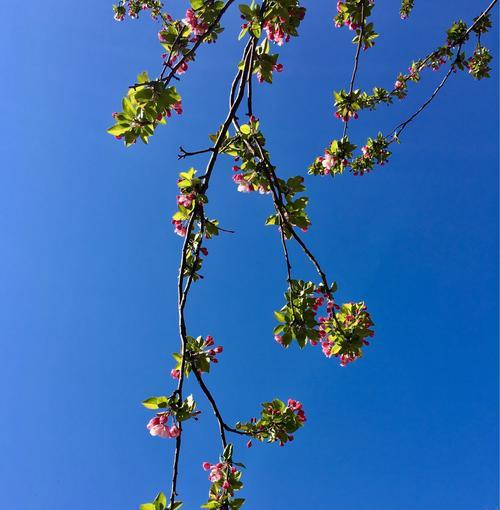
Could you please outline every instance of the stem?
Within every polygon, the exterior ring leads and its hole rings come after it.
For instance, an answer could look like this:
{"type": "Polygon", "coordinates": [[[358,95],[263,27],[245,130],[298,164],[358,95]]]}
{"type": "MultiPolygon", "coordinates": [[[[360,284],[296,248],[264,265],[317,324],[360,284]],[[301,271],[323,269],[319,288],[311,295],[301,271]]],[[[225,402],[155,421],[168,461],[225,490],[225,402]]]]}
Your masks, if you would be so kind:
{"type": "MultiPolygon", "coordinates": [[[[361,24],[361,29],[359,39],[356,50],[352,75],[350,83],[349,96],[353,93],[356,75],[358,70],[360,52],[362,44],[365,27],[365,7],[364,2],[361,7],[361,15],[362,19],[361,24]]],[[[348,127],[348,120],[345,120],[344,123],[343,133],[343,137],[345,137],[347,133],[348,127]]]]}

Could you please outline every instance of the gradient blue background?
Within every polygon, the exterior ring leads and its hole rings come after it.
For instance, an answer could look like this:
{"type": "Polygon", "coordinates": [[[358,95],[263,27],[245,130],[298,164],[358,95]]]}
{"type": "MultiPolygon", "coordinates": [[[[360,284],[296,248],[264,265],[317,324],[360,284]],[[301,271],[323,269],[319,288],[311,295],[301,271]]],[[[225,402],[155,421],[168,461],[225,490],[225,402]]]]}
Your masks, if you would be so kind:
{"type": "MultiPolygon", "coordinates": [[[[343,369],[314,349],[284,351],[272,340],[273,310],[281,306],[285,272],[277,233],[262,223],[272,209],[269,197],[238,194],[231,180],[231,160],[222,158],[212,181],[209,212],[238,233],[210,241],[204,281],[194,287],[187,317],[191,334],[211,334],[226,347],[218,367],[208,380],[228,422],[252,416],[264,399],[293,397],[304,402],[309,420],[290,447],[257,444],[249,451],[238,438],[236,458],[249,466],[244,475],[248,510],[314,509],[319,510],[492,510],[497,507],[498,318],[498,158],[498,60],[491,79],[479,83],[462,74],[453,78],[436,101],[406,133],[390,164],[363,178],[307,178],[313,227],[306,237],[331,276],[340,283],[339,299],[367,301],[376,323],[376,336],[364,359],[343,369]]],[[[150,437],[144,426],[152,414],[139,405],[142,398],[172,390],[170,353],[178,348],[175,283],[181,240],[171,232],[170,217],[175,207],[176,175],[190,164],[203,168],[205,157],[183,163],[175,160],[179,144],[194,149],[207,146],[206,134],[215,130],[226,111],[228,86],[242,47],[234,42],[239,22],[234,8],[220,42],[199,52],[199,59],[179,85],[186,113],[159,130],[149,147],[125,148],[105,133],[127,87],[141,70],[157,71],[161,57],[155,27],[148,18],[117,25],[107,0],[28,2],[2,5],[0,94],[2,98],[0,200],[1,263],[0,446],[0,507],[28,505],[44,510],[133,509],[169,484],[173,442],[150,437]]],[[[331,90],[345,87],[350,77],[354,49],[348,32],[332,30],[333,1],[306,1],[309,11],[299,37],[281,50],[285,70],[273,84],[256,87],[257,110],[281,176],[300,173],[341,129],[332,115],[331,90]]],[[[487,2],[417,0],[413,16],[404,24],[398,17],[399,1],[379,0],[373,17],[381,37],[373,50],[362,55],[358,83],[364,88],[393,84],[396,73],[440,43],[450,22],[462,16],[468,22],[487,2]]],[[[201,421],[187,424],[179,491],[189,510],[205,501],[209,485],[200,463],[218,456],[215,423],[200,394],[201,421]]],[[[430,73],[405,103],[363,114],[351,132],[359,141],[406,118],[434,87],[440,76],[430,73]]],[[[293,249],[295,276],[316,277],[302,256],[293,249]]],[[[486,40],[497,58],[498,27],[486,40]]]]}

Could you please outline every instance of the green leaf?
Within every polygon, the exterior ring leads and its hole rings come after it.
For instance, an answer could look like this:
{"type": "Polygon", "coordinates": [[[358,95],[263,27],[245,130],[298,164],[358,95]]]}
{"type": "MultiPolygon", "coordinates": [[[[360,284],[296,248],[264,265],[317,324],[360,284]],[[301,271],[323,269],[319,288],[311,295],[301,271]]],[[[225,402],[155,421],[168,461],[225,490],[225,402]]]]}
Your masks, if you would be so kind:
{"type": "Polygon", "coordinates": [[[107,130],[108,133],[114,136],[120,136],[124,134],[130,130],[130,124],[116,124],[107,130]]]}
{"type": "Polygon", "coordinates": [[[217,501],[212,500],[201,506],[201,508],[214,509],[218,508],[219,506],[219,502],[217,501]]]}
{"type": "Polygon", "coordinates": [[[286,324],[280,324],[274,328],[273,333],[274,335],[278,335],[278,334],[282,333],[286,326],[284,325],[286,324]]]}
{"type": "Polygon", "coordinates": [[[281,312],[279,312],[275,311],[274,314],[277,320],[281,322],[286,322],[286,316],[281,312]]]}
{"type": "Polygon", "coordinates": [[[244,504],[245,500],[244,498],[237,498],[230,502],[230,506],[232,510],[238,510],[244,504]]]}
{"type": "Polygon", "coordinates": [[[148,503],[140,505],[139,510],[156,510],[156,508],[154,504],[150,503],[148,503]]]}
{"type": "Polygon", "coordinates": [[[179,211],[173,215],[173,220],[179,221],[180,220],[185,220],[189,217],[187,215],[179,211]]]}
{"type": "Polygon", "coordinates": [[[156,497],[154,501],[157,510],[165,510],[167,503],[166,498],[163,492],[160,492],[156,497]]]}
{"type": "Polygon", "coordinates": [[[150,79],[148,74],[145,70],[144,72],[140,73],[137,78],[138,83],[145,83],[150,81],[150,79]]]}
{"type": "Polygon", "coordinates": [[[167,407],[167,403],[168,399],[164,396],[159,396],[161,397],[151,397],[147,399],[145,399],[142,403],[143,406],[149,409],[154,409],[163,408],[167,407]]]}
{"type": "Polygon", "coordinates": [[[260,38],[261,34],[261,27],[260,23],[253,23],[251,27],[251,30],[253,34],[256,38],[260,38]]]}
{"type": "Polygon", "coordinates": [[[251,133],[251,129],[249,125],[248,124],[244,124],[240,126],[240,132],[245,135],[249,135],[251,133]]]}
{"type": "Polygon", "coordinates": [[[134,97],[137,101],[141,102],[145,102],[150,101],[153,95],[153,90],[150,88],[144,87],[137,91],[134,97]]]}
{"type": "Polygon", "coordinates": [[[122,100],[122,104],[123,112],[127,115],[132,117],[135,116],[135,111],[130,100],[127,98],[125,98],[122,100]]]}
{"type": "Polygon", "coordinates": [[[231,462],[232,458],[233,450],[233,446],[230,442],[225,448],[223,453],[222,456],[225,460],[231,462]]]}
{"type": "Polygon", "coordinates": [[[244,4],[240,4],[239,7],[240,12],[248,19],[251,19],[253,15],[252,11],[248,5],[244,4]]]}

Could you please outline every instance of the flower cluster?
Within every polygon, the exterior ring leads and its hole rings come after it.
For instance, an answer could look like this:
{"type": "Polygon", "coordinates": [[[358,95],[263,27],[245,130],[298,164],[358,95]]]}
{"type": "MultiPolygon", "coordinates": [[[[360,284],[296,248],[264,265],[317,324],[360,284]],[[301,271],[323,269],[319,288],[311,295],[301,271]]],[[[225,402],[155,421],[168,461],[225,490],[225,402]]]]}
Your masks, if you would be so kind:
{"type": "Polygon", "coordinates": [[[379,133],[376,138],[368,138],[367,143],[360,148],[363,155],[352,160],[350,164],[353,175],[360,176],[370,172],[377,165],[384,166],[388,161],[391,153],[388,149],[390,143],[382,133],[379,133]]]}
{"type": "Polygon", "coordinates": [[[301,22],[305,18],[306,9],[300,6],[298,0],[271,0],[267,3],[265,12],[262,15],[260,6],[253,2],[249,5],[244,4],[239,6],[241,17],[244,21],[240,35],[240,39],[249,31],[258,39],[261,35],[262,28],[265,31],[267,40],[280,46],[289,41],[291,36],[298,36],[297,30],[301,22]]]}
{"type": "Polygon", "coordinates": [[[179,436],[180,432],[179,428],[175,422],[169,427],[169,418],[172,414],[169,412],[163,412],[158,414],[148,422],[147,428],[152,436],[158,436],[162,438],[174,438],[179,436]]]}
{"type": "Polygon", "coordinates": [[[358,118],[358,112],[363,106],[364,102],[366,99],[366,93],[361,92],[359,89],[349,93],[343,89],[339,91],[334,91],[334,104],[336,108],[335,117],[347,123],[351,118],[356,119],[358,118]]]}
{"type": "Polygon", "coordinates": [[[208,250],[202,244],[204,239],[210,239],[219,233],[218,221],[205,217],[204,212],[204,206],[208,201],[206,195],[200,191],[201,180],[196,177],[196,170],[192,168],[185,172],[180,172],[177,184],[180,190],[180,195],[177,196],[177,210],[172,219],[175,233],[182,237],[186,237],[188,233],[188,226],[192,220],[187,246],[187,250],[185,260],[183,266],[183,276],[191,278],[195,281],[204,277],[198,272],[202,269],[203,257],[208,256],[208,250]]]}
{"type": "MultiPolygon", "coordinates": [[[[294,439],[293,433],[303,426],[306,419],[302,404],[290,398],[286,404],[279,399],[275,399],[271,402],[266,402],[262,404],[261,416],[259,420],[252,418],[249,422],[245,423],[237,422],[236,428],[259,441],[266,441],[270,443],[278,441],[281,446],[294,439]]],[[[251,441],[247,446],[251,447],[251,441]]]]}
{"type": "Polygon", "coordinates": [[[180,172],[177,184],[181,194],[176,196],[176,200],[178,209],[172,218],[175,233],[184,238],[187,232],[186,222],[194,211],[198,199],[203,204],[202,196],[198,193],[201,180],[195,177],[197,171],[193,168],[191,168],[186,172],[180,172]]]}
{"type": "MultiPolygon", "coordinates": [[[[224,153],[233,157],[235,162],[232,168],[234,173],[232,178],[237,187],[237,191],[246,193],[256,191],[262,194],[270,192],[269,182],[262,170],[261,162],[255,156],[253,150],[254,138],[264,145],[265,141],[259,129],[260,125],[259,120],[251,115],[248,124],[242,124],[233,137],[228,138],[222,150],[224,153]]],[[[213,135],[211,140],[215,140],[215,135],[213,135]]]]}
{"type": "Polygon", "coordinates": [[[285,294],[287,304],[278,312],[274,313],[280,324],[274,328],[275,340],[284,347],[288,347],[295,339],[302,349],[309,343],[314,346],[321,342],[324,355],[328,357],[334,356],[339,357],[342,366],[362,355],[361,348],[368,344],[366,337],[373,336],[373,331],[369,329],[373,323],[364,303],[347,303],[340,306],[334,301],[333,294],[337,291],[336,283],[332,284],[329,290],[321,286],[317,287],[311,282],[306,282],[299,280],[292,280],[289,288],[285,294]],[[325,314],[320,317],[319,312],[325,309],[325,314]]]}
{"type": "Polygon", "coordinates": [[[327,316],[319,318],[320,326],[319,331],[321,342],[322,350],[326,357],[334,356],[339,358],[342,367],[362,356],[362,347],[370,344],[367,338],[374,336],[374,331],[369,328],[373,326],[372,320],[363,301],[358,303],[347,303],[342,305],[339,311],[335,312],[335,307],[331,307],[327,308],[327,316]]]}
{"type": "Polygon", "coordinates": [[[350,165],[349,161],[352,157],[352,153],[356,146],[351,144],[346,136],[339,140],[333,140],[329,148],[325,149],[324,155],[318,157],[310,168],[309,173],[316,175],[330,175],[341,174],[346,167],[350,165]]]}
{"type": "Polygon", "coordinates": [[[245,500],[242,498],[234,498],[234,494],[242,488],[244,484],[240,481],[242,473],[236,467],[244,467],[240,464],[232,461],[232,453],[233,449],[231,444],[228,444],[218,462],[213,464],[205,461],[202,465],[203,469],[209,472],[208,478],[211,483],[209,494],[209,501],[201,508],[216,509],[223,509],[238,510],[243,504],[245,500]]]}
{"type": "Polygon", "coordinates": [[[403,20],[408,18],[412,11],[414,6],[414,0],[402,0],[402,1],[400,9],[400,16],[403,20]]]}
{"type": "Polygon", "coordinates": [[[196,12],[191,8],[186,11],[183,21],[189,28],[192,33],[196,39],[201,36],[205,34],[207,30],[209,25],[198,17],[196,12]]]}
{"type": "Polygon", "coordinates": [[[273,3],[277,4],[275,9],[270,8],[264,22],[263,26],[268,40],[280,46],[289,41],[290,37],[298,35],[297,30],[301,22],[305,18],[306,9],[302,7],[294,0],[278,0],[273,3]]]}
{"type": "Polygon", "coordinates": [[[159,124],[165,124],[165,118],[169,118],[174,110],[178,114],[182,114],[182,107],[181,98],[174,87],[167,87],[160,80],[150,81],[148,74],[144,72],[138,76],[138,83],[143,84],[131,88],[122,102],[123,111],[114,113],[113,117],[117,123],[107,131],[118,139],[124,138],[125,146],[135,144],[138,138],[147,144],[149,138],[159,124]]]}
{"type": "Polygon", "coordinates": [[[352,39],[354,44],[361,43],[365,50],[375,45],[375,40],[378,36],[373,27],[373,23],[366,23],[367,19],[370,15],[375,2],[374,0],[346,0],[337,2],[337,14],[334,20],[335,26],[338,28],[345,26],[351,30],[356,32],[356,36],[352,39]]]}
{"type": "MultiPolygon", "coordinates": [[[[196,338],[188,336],[186,346],[186,361],[184,365],[186,377],[192,370],[196,370],[198,373],[209,372],[211,363],[218,363],[217,355],[223,352],[223,346],[218,346],[214,347],[214,340],[212,336],[208,335],[204,338],[200,336],[196,338]]],[[[171,370],[171,376],[175,379],[180,378],[182,363],[182,357],[180,353],[174,353],[173,356],[176,362],[176,366],[171,370]]]]}
{"type": "Polygon", "coordinates": [[[257,75],[257,79],[259,83],[267,82],[268,83],[272,83],[273,79],[273,73],[276,72],[281,73],[283,70],[283,65],[277,62],[278,60],[278,54],[270,54],[270,45],[268,40],[264,39],[260,45],[256,49],[252,72],[257,75]]]}
{"type": "Polygon", "coordinates": [[[361,147],[362,155],[353,159],[353,151],[358,147],[350,143],[348,137],[344,137],[340,140],[334,140],[331,144],[329,148],[325,149],[324,155],[316,158],[314,162],[309,168],[309,173],[315,175],[341,175],[346,168],[356,176],[361,176],[373,170],[376,165],[384,166],[388,162],[391,152],[387,149],[391,143],[382,133],[379,133],[376,138],[369,138],[364,146],[361,147]]]}
{"type": "Polygon", "coordinates": [[[151,397],[143,401],[142,405],[148,409],[167,409],[158,413],[147,423],[147,428],[152,436],[158,436],[162,438],[174,438],[180,436],[180,427],[179,423],[186,420],[197,416],[200,413],[196,410],[196,404],[191,394],[182,403],[177,395],[169,397],[151,397]]]}
{"type": "Polygon", "coordinates": [[[484,78],[489,78],[491,69],[490,64],[493,57],[488,49],[482,46],[478,45],[473,54],[468,60],[465,65],[468,69],[469,74],[476,79],[480,80],[484,78]]]}
{"type": "Polygon", "coordinates": [[[127,15],[133,19],[138,18],[141,11],[150,10],[151,18],[156,19],[160,15],[164,4],[159,0],[120,0],[117,5],[113,5],[114,17],[116,21],[123,21],[127,15]]]}

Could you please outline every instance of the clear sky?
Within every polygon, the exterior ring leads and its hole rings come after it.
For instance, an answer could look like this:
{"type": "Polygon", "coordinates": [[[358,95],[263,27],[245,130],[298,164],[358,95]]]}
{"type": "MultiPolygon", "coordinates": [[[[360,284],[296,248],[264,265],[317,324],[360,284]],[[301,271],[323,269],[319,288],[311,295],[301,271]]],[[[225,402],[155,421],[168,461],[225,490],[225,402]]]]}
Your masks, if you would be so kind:
{"type": "MultiPolygon", "coordinates": [[[[226,348],[208,381],[228,422],[253,417],[263,399],[292,397],[304,402],[309,421],[287,448],[257,443],[250,451],[237,439],[235,457],[247,465],[244,475],[247,510],[313,509],[318,510],[491,510],[497,508],[498,318],[498,63],[495,59],[492,79],[476,82],[464,74],[453,77],[434,104],[407,131],[390,164],[361,179],[348,174],[336,179],[307,176],[313,225],[306,237],[329,273],[339,284],[339,300],[366,300],[376,323],[376,336],[363,359],[343,369],[316,348],[282,350],[272,338],[273,311],[282,305],[286,276],[277,231],[262,224],[273,208],[268,196],[238,194],[231,180],[231,159],[220,159],[210,190],[210,214],[238,233],[210,241],[204,281],[194,286],[187,317],[191,335],[212,335],[226,348]]],[[[177,147],[203,148],[227,111],[227,90],[243,44],[235,42],[239,22],[234,8],[221,41],[200,51],[198,60],[178,85],[186,113],[159,130],[149,145],[126,149],[105,132],[126,88],[143,69],[155,75],[161,60],[155,27],[148,18],[117,24],[107,0],[27,2],[3,4],[0,25],[2,118],[0,191],[1,283],[0,426],[0,507],[28,505],[44,510],[133,509],[169,484],[173,442],[150,437],[145,426],[152,413],[139,405],[143,398],[172,391],[170,354],[178,348],[175,284],[181,241],[172,231],[170,217],[175,208],[176,175],[191,164],[201,169],[206,159],[177,162],[177,147]]],[[[341,128],[332,114],[332,90],[348,86],[354,51],[349,32],[332,29],[333,1],[305,1],[308,12],[299,37],[281,50],[284,71],[273,84],[256,87],[256,108],[280,175],[301,174],[341,128]]],[[[359,86],[391,86],[397,73],[441,43],[446,29],[454,19],[471,20],[487,2],[417,0],[412,18],[402,23],[397,0],[378,0],[373,19],[381,36],[374,49],[361,55],[359,86]]],[[[179,491],[189,510],[205,502],[209,485],[200,463],[215,460],[219,452],[214,421],[203,395],[196,395],[203,413],[199,422],[186,424],[179,491]]],[[[415,109],[441,78],[429,72],[406,102],[361,115],[351,133],[358,141],[391,127],[415,109]]],[[[301,254],[292,249],[295,275],[305,279],[316,277],[301,254]]],[[[498,26],[486,40],[497,58],[498,26]]]]}

